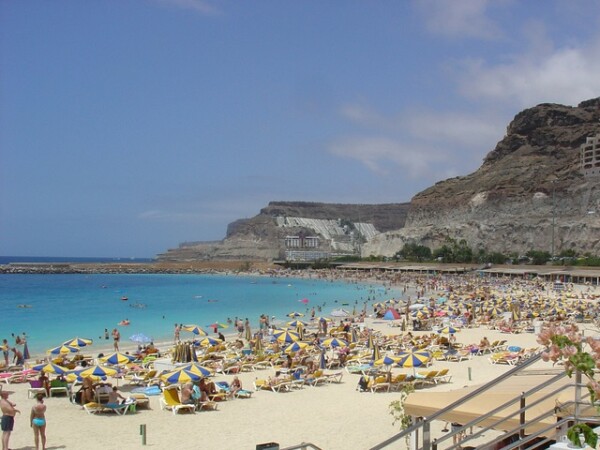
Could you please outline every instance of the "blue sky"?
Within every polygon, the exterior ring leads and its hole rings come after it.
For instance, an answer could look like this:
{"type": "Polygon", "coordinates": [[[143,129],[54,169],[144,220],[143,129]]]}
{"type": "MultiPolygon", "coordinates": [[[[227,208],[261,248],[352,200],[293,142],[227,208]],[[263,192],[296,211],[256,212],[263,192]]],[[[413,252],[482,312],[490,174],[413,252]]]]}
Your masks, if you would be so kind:
{"type": "Polygon", "coordinates": [[[405,202],[437,181],[473,172],[503,136],[510,120],[521,110],[546,101],[571,105],[600,95],[600,3],[594,0],[562,1],[545,0],[293,1],[130,0],[96,1],[0,0],[0,255],[151,257],[184,241],[223,239],[228,222],[255,215],[270,201],[282,200],[351,203],[405,202]]]}

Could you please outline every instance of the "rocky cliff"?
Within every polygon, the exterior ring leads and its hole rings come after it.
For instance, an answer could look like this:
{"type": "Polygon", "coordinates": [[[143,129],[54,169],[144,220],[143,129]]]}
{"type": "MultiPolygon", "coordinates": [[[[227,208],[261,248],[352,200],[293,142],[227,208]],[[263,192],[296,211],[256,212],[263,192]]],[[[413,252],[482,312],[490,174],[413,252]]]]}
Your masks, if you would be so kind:
{"type": "Polygon", "coordinates": [[[271,202],[254,218],[238,220],[228,225],[226,238],[218,242],[202,242],[186,243],[157,256],[160,261],[222,260],[254,260],[269,261],[285,258],[285,237],[291,235],[318,236],[320,245],[312,250],[327,253],[358,254],[363,243],[386,231],[402,228],[405,222],[409,204],[354,205],[305,202],[271,202]]]}
{"type": "Polygon", "coordinates": [[[516,251],[523,252],[534,249],[558,253],[565,248],[600,255],[600,181],[596,178],[584,177],[580,168],[580,147],[587,139],[600,133],[600,97],[573,107],[554,104],[543,104],[520,112],[508,126],[506,135],[486,157],[481,167],[472,174],[442,181],[413,197],[404,229],[377,235],[363,247],[363,256],[372,254],[392,256],[408,242],[416,242],[434,248],[439,247],[447,237],[466,240],[471,247],[506,252],[516,251]]]}
{"type": "Polygon", "coordinates": [[[583,176],[580,166],[580,146],[589,138],[600,134],[600,98],[584,101],[576,107],[553,104],[542,104],[518,113],[508,126],[506,135],[485,158],[481,167],[471,174],[442,181],[414,196],[410,203],[379,205],[348,205],[300,202],[272,202],[255,217],[234,222],[228,226],[226,238],[219,242],[184,244],[159,256],[159,260],[273,260],[285,257],[285,237],[290,235],[320,236],[319,251],[335,253],[361,252],[362,256],[377,255],[392,256],[408,242],[414,242],[434,248],[440,247],[447,238],[466,241],[473,248],[507,253],[543,250],[557,254],[565,248],[600,255],[600,179],[583,176]]]}

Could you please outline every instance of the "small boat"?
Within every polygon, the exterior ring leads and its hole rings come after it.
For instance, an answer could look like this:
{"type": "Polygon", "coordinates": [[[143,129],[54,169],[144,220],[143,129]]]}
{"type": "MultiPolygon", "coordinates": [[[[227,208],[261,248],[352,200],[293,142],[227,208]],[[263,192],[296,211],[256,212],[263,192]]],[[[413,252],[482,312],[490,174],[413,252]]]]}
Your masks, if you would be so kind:
{"type": "Polygon", "coordinates": [[[130,321],[128,320],[123,320],[117,324],[120,326],[126,326],[130,325],[130,321]]]}
{"type": "Polygon", "coordinates": [[[26,304],[20,304],[16,306],[19,308],[32,308],[32,305],[26,304]]]}
{"type": "Polygon", "coordinates": [[[122,297],[121,298],[122,301],[127,301],[128,299],[128,297],[124,296],[122,297]]]}

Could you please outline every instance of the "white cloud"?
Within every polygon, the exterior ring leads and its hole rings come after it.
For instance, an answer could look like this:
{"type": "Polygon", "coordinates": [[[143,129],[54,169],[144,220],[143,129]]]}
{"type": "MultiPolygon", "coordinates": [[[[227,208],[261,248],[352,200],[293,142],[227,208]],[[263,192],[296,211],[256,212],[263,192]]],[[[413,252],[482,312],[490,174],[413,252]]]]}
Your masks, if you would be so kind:
{"type": "Polygon", "coordinates": [[[341,116],[362,126],[384,131],[395,134],[400,134],[413,140],[439,144],[438,146],[459,145],[467,147],[471,149],[480,147],[487,148],[501,138],[506,125],[503,118],[498,117],[493,114],[480,111],[474,114],[451,112],[423,111],[418,112],[412,111],[389,117],[367,107],[347,104],[340,109],[341,116]]]}
{"type": "Polygon", "coordinates": [[[404,127],[414,138],[424,141],[435,142],[442,146],[461,146],[473,150],[491,148],[503,135],[506,125],[501,118],[480,112],[475,114],[426,112],[424,113],[407,115],[404,120],[404,127]]]}
{"type": "Polygon", "coordinates": [[[440,162],[447,159],[443,153],[431,148],[426,148],[415,145],[401,143],[397,140],[386,137],[359,137],[340,138],[330,145],[329,150],[332,154],[357,160],[374,172],[381,175],[387,175],[398,168],[403,169],[404,175],[414,179],[429,173],[429,165],[433,162],[440,162]],[[390,167],[389,163],[393,163],[395,167],[390,167]]]}
{"type": "MultiPolygon", "coordinates": [[[[413,4],[423,17],[427,28],[429,32],[447,37],[458,37],[479,38],[493,40],[503,37],[499,27],[487,17],[486,13],[492,3],[490,0],[414,0],[413,4]]],[[[495,7],[502,3],[498,0],[494,2],[495,7]]]]}
{"type": "Polygon", "coordinates": [[[182,9],[191,10],[203,14],[208,15],[212,15],[220,13],[219,9],[206,0],[152,0],[158,3],[162,4],[166,6],[170,6],[182,9]]]}
{"type": "Polygon", "coordinates": [[[550,49],[544,52],[532,51],[513,56],[509,63],[492,65],[479,61],[471,61],[465,64],[466,74],[460,81],[460,90],[465,96],[483,101],[493,100],[504,103],[515,104],[519,107],[530,107],[540,103],[550,102],[575,105],[584,100],[597,97],[600,91],[600,42],[596,41],[587,46],[554,49],[548,42],[540,44],[538,35],[535,48],[545,47],[550,49]]]}

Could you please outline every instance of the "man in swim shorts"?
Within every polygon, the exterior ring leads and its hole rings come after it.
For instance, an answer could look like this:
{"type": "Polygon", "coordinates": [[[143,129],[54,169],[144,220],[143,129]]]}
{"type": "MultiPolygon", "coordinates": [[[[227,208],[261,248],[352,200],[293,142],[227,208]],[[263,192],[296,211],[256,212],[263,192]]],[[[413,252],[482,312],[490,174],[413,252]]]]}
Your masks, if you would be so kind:
{"type": "Polygon", "coordinates": [[[20,413],[20,411],[16,409],[16,404],[12,403],[8,399],[10,392],[6,391],[0,391],[0,409],[2,412],[1,424],[2,436],[2,450],[9,450],[9,442],[10,436],[14,426],[14,417],[16,413],[20,413]]]}
{"type": "Polygon", "coordinates": [[[31,426],[33,430],[35,442],[36,450],[39,450],[40,438],[41,437],[42,450],[46,450],[46,420],[45,418],[46,406],[44,403],[44,395],[40,393],[36,395],[37,403],[32,407],[30,417],[31,426]]]}

